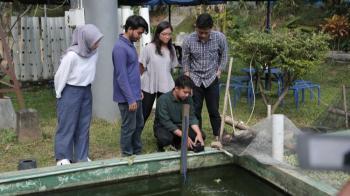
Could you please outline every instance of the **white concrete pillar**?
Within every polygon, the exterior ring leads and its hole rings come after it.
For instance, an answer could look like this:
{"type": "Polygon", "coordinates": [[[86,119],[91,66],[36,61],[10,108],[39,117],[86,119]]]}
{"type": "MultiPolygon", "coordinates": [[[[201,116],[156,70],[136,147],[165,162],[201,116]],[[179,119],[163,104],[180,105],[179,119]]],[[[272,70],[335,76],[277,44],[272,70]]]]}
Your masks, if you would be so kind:
{"type": "Polygon", "coordinates": [[[118,28],[118,32],[121,32],[119,33],[123,32],[123,27],[124,23],[123,25],[122,14],[122,9],[120,8],[117,9],[117,14],[118,28]]]}
{"type": "Polygon", "coordinates": [[[143,34],[141,39],[140,42],[140,54],[145,46],[146,45],[151,42],[152,37],[151,36],[150,28],[151,24],[150,26],[149,8],[147,7],[141,7],[139,11],[139,15],[143,17],[146,21],[148,25],[149,29],[148,27],[148,34],[143,34]]]}
{"type": "Polygon", "coordinates": [[[112,51],[114,44],[118,38],[120,32],[118,32],[119,27],[118,22],[118,15],[117,11],[118,7],[118,0],[82,0],[85,11],[85,22],[96,25],[104,35],[104,37],[100,44],[100,46],[98,49],[99,56],[97,66],[95,80],[92,86],[93,98],[93,115],[99,118],[104,119],[110,122],[113,122],[120,118],[118,107],[117,105],[113,100],[113,74],[112,51]]]}
{"type": "Polygon", "coordinates": [[[131,10],[131,6],[121,6],[122,24],[121,22],[122,27],[124,25],[126,21],[129,16],[133,15],[133,11],[131,10]]]}

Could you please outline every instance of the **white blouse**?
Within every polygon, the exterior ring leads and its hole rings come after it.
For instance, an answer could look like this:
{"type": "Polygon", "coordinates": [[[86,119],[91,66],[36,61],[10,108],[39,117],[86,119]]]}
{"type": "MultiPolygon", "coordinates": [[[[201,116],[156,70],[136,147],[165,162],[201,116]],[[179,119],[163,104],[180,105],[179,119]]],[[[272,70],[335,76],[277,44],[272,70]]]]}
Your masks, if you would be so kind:
{"type": "Polygon", "coordinates": [[[81,57],[73,51],[69,51],[68,53],[64,55],[59,66],[57,71],[54,77],[54,83],[56,94],[56,98],[60,98],[63,90],[66,84],[77,86],[86,86],[90,84],[94,81],[95,76],[97,59],[98,55],[97,53],[90,57],[86,58],[81,57]]]}
{"type": "MultiPolygon", "coordinates": [[[[173,79],[171,75],[171,69],[175,67],[179,63],[176,56],[174,53],[174,58],[172,61],[170,55],[170,51],[166,48],[162,48],[162,56],[156,53],[156,48],[155,44],[151,43],[144,48],[140,56],[139,62],[143,64],[145,70],[141,77],[141,89],[146,92],[153,94],[159,92],[164,93],[168,92],[174,88],[175,84],[173,79]]],[[[175,48],[174,51],[175,53],[175,48]]]]}

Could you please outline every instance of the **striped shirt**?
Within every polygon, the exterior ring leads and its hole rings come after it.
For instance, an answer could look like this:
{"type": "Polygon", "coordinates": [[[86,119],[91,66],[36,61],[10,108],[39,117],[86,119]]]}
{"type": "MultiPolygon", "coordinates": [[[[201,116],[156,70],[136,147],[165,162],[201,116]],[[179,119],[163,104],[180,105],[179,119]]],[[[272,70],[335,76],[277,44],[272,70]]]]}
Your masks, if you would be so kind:
{"type": "Polygon", "coordinates": [[[215,80],[217,71],[220,70],[224,70],[227,62],[227,54],[228,50],[227,43],[225,35],[220,32],[216,31],[211,31],[209,36],[209,40],[205,42],[200,41],[196,31],[191,34],[184,40],[182,48],[183,56],[182,62],[184,67],[184,71],[190,73],[190,76],[196,86],[200,87],[203,84],[205,88],[207,87],[215,80]]]}

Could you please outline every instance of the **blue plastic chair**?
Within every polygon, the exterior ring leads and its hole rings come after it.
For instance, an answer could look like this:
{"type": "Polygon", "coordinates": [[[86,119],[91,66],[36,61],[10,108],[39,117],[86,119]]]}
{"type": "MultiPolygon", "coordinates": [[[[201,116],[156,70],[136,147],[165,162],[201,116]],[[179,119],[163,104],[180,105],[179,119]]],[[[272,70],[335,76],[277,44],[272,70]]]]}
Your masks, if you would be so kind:
{"type": "MultiPolygon", "coordinates": [[[[283,85],[283,74],[280,68],[271,67],[270,72],[274,77],[272,78],[272,82],[276,82],[278,86],[277,92],[278,96],[282,93],[283,85]]],[[[250,76],[252,76],[256,84],[256,70],[255,68],[251,68],[247,67],[249,68],[243,68],[240,70],[248,75],[246,76],[248,81],[250,80],[250,76]]],[[[265,78],[260,78],[264,80],[265,80],[265,89],[267,89],[268,85],[268,81],[266,75],[267,77],[268,71],[268,69],[266,69],[265,71],[264,69],[265,78]]],[[[240,75],[239,77],[241,77],[240,75]]],[[[256,89],[257,91],[257,88],[256,89]]]]}
{"type": "Polygon", "coordinates": [[[314,99],[313,98],[313,89],[317,88],[318,102],[318,106],[320,103],[320,85],[312,82],[310,81],[300,80],[296,80],[293,85],[293,86],[290,87],[289,90],[293,90],[294,99],[296,106],[297,111],[299,108],[299,91],[303,92],[302,93],[302,103],[304,103],[305,97],[305,88],[306,90],[309,89],[310,91],[310,100],[314,99]]]}
{"type": "MultiPolygon", "coordinates": [[[[237,104],[237,101],[240,99],[242,91],[246,91],[247,93],[247,100],[249,105],[252,106],[253,100],[253,92],[252,85],[250,85],[250,82],[246,80],[240,80],[236,77],[231,79],[230,87],[233,91],[234,95],[233,98],[233,107],[235,108],[237,104]]],[[[220,88],[226,86],[226,84],[220,84],[220,88]]],[[[244,75],[243,77],[239,79],[243,79],[244,75]]]]}
{"type": "Polygon", "coordinates": [[[230,82],[233,83],[248,84],[250,80],[250,77],[248,76],[235,76],[231,78],[230,82]]]}

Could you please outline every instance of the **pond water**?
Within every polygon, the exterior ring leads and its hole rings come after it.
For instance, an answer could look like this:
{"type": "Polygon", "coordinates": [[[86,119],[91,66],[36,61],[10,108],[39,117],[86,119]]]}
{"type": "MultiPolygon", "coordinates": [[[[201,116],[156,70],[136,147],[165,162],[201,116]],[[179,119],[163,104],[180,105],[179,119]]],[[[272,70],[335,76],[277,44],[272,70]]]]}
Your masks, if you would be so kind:
{"type": "Polygon", "coordinates": [[[257,177],[251,173],[239,167],[231,165],[212,168],[205,168],[198,170],[193,170],[188,172],[187,180],[185,184],[180,174],[175,173],[159,176],[137,178],[131,181],[115,182],[102,185],[85,187],[52,193],[47,193],[44,195],[67,196],[112,196],[116,195],[125,196],[137,195],[148,196],[222,196],[275,196],[289,195],[271,184],[257,177]]]}

